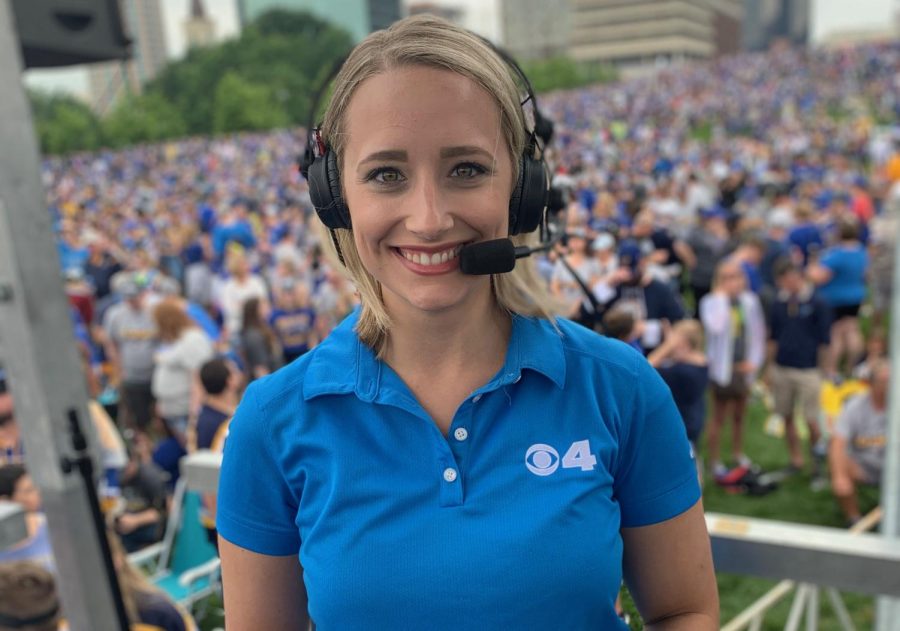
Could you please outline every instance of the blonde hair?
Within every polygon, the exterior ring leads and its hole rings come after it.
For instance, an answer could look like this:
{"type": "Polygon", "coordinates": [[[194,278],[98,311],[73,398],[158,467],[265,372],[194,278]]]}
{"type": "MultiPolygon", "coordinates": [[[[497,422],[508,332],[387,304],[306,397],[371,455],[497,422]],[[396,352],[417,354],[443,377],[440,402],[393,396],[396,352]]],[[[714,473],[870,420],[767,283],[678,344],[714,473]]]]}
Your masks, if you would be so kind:
{"type": "Polygon", "coordinates": [[[116,569],[124,606],[130,623],[141,623],[138,603],[148,596],[154,596],[168,598],[164,593],[150,583],[144,575],[128,561],[127,554],[118,535],[107,527],[107,538],[109,542],[111,553],[116,569]]]}
{"type": "Polygon", "coordinates": [[[673,331],[681,335],[693,351],[701,351],[705,348],[704,343],[704,336],[702,324],[698,320],[692,319],[687,319],[676,322],[672,327],[673,331]]]}
{"type": "MultiPolygon", "coordinates": [[[[519,159],[525,150],[528,133],[519,91],[510,69],[490,45],[476,35],[443,19],[420,14],[397,22],[387,29],[373,33],[355,48],[336,77],[333,93],[321,127],[322,138],[336,155],[337,163],[341,167],[346,143],[346,114],[355,91],[366,79],[395,68],[417,65],[447,70],[469,78],[490,94],[499,108],[501,130],[514,167],[513,184],[519,176],[519,159]]],[[[383,355],[391,323],[383,302],[380,284],[365,268],[359,256],[351,229],[337,229],[334,234],[346,268],[359,293],[362,307],[356,330],[361,340],[373,348],[379,356],[383,355]]],[[[512,273],[492,276],[492,288],[498,304],[509,312],[551,319],[557,308],[539,277],[532,261],[521,261],[512,273]]],[[[515,245],[535,244],[538,238],[533,234],[513,237],[515,245]]],[[[326,246],[333,251],[334,245],[326,239],[326,246]]]]}
{"type": "Polygon", "coordinates": [[[164,341],[169,342],[178,340],[184,331],[195,326],[193,321],[186,312],[179,299],[174,297],[161,300],[155,307],[152,314],[159,333],[159,337],[164,341]]]}

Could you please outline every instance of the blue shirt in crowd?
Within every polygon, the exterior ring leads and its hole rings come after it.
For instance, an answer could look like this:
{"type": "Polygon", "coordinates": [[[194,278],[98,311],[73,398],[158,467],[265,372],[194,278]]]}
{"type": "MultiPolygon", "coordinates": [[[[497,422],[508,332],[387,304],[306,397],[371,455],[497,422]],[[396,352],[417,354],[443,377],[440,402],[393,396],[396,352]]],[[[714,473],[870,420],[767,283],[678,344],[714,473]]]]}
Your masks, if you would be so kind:
{"type": "Polygon", "coordinates": [[[828,250],[822,257],[820,263],[831,271],[832,276],[828,283],[821,286],[819,292],[823,299],[829,304],[834,307],[858,305],[864,301],[866,293],[866,272],[868,268],[868,255],[863,245],[846,246],[840,245],[828,250]]]}
{"type": "Polygon", "coordinates": [[[567,321],[559,321],[560,333],[547,321],[515,316],[505,362],[498,374],[462,402],[445,437],[397,374],[355,336],[355,312],[318,346],[292,364],[250,385],[229,429],[220,483],[217,524],[221,536],[240,547],[268,555],[300,554],[311,617],[321,631],[336,629],[627,629],[613,608],[621,579],[623,544],[619,528],[644,526],[674,518],[695,504],[701,495],[682,421],[666,385],[638,352],[567,321]]]}

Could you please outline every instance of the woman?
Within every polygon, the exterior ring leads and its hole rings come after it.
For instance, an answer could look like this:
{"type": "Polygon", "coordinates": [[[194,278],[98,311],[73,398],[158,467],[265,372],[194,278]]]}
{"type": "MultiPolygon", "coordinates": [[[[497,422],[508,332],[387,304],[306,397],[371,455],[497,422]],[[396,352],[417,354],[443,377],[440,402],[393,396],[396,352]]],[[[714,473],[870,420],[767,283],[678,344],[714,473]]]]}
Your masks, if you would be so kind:
{"type": "Polygon", "coordinates": [[[272,372],[280,365],[279,359],[281,352],[275,335],[263,317],[262,312],[262,304],[258,298],[250,298],[244,303],[242,317],[242,327],[240,333],[240,350],[248,382],[255,380],[272,372]]]}
{"type": "Polygon", "coordinates": [[[819,260],[812,260],[807,271],[810,280],[819,287],[819,294],[833,309],[833,320],[831,328],[831,344],[825,358],[825,375],[834,382],[843,374],[849,374],[860,360],[864,350],[864,342],[858,316],[860,307],[866,296],[866,277],[869,263],[867,251],[859,239],[859,227],[854,221],[844,220],[838,226],[839,243],[825,252],[819,260]],[[845,369],[842,374],[841,359],[846,359],[845,369]]]}
{"type": "Polygon", "coordinates": [[[586,234],[583,228],[577,228],[570,233],[568,239],[568,251],[565,255],[565,260],[569,267],[561,260],[556,261],[550,286],[552,293],[563,305],[566,316],[590,328],[594,326],[594,318],[590,308],[590,302],[585,295],[585,290],[581,287],[590,288],[600,274],[600,269],[589,248],[586,234]]]}
{"type": "Polygon", "coordinates": [[[739,261],[729,258],[718,265],[715,275],[713,290],[700,301],[699,310],[706,336],[709,373],[713,396],[713,422],[708,433],[709,456],[714,476],[721,477],[729,471],[720,458],[720,439],[726,418],[730,413],[733,425],[732,438],[732,453],[738,465],[747,465],[750,461],[743,452],[743,423],[751,386],[765,359],[766,329],[761,305],[756,295],[746,289],[746,275],[739,261]]]}
{"type": "Polygon", "coordinates": [[[201,395],[198,373],[200,368],[214,353],[212,343],[206,333],[196,325],[186,312],[177,298],[171,297],[160,301],[152,311],[161,344],[154,357],[154,367],[152,389],[159,415],[168,430],[180,444],[184,446],[189,416],[199,411],[201,395]]]}
{"type": "Polygon", "coordinates": [[[334,235],[363,304],[321,344],[281,371],[250,386],[230,426],[224,456],[217,517],[229,629],[305,629],[311,619],[319,629],[376,629],[625,628],[613,609],[622,569],[649,628],[717,629],[717,595],[696,476],[681,422],[664,383],[638,353],[564,320],[554,329],[533,265],[520,265],[509,275],[463,276],[456,255],[463,244],[506,237],[511,232],[511,197],[524,159],[528,132],[515,83],[503,61],[478,37],[436,17],[416,16],[369,36],[350,56],[337,77],[321,134],[338,174],[352,229],[336,229],[334,235]]]}
{"type": "Polygon", "coordinates": [[[128,562],[125,550],[117,535],[107,531],[113,561],[118,577],[126,614],[133,630],[156,631],[196,631],[197,627],[191,615],[174,602],[163,592],[149,583],[146,577],[128,562]]]}
{"type": "Polygon", "coordinates": [[[230,277],[225,281],[221,291],[220,307],[224,320],[224,328],[228,339],[233,345],[237,339],[242,326],[242,312],[245,302],[252,298],[257,298],[263,305],[264,309],[268,312],[268,293],[265,283],[259,275],[251,273],[250,265],[244,250],[237,246],[228,246],[226,258],[226,267],[230,277]]]}

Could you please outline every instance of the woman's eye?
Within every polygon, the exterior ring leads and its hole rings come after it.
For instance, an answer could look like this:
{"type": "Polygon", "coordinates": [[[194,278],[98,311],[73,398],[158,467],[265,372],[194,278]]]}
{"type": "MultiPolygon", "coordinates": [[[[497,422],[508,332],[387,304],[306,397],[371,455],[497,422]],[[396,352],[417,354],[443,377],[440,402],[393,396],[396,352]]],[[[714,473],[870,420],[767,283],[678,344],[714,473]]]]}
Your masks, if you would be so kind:
{"type": "Polygon", "coordinates": [[[471,179],[486,173],[487,169],[482,166],[475,163],[464,163],[456,166],[451,172],[451,177],[456,177],[466,179],[471,179]]]}
{"type": "Polygon", "coordinates": [[[393,168],[387,167],[381,167],[370,172],[365,181],[371,181],[373,180],[380,184],[396,184],[403,181],[405,179],[399,171],[393,168]]]}

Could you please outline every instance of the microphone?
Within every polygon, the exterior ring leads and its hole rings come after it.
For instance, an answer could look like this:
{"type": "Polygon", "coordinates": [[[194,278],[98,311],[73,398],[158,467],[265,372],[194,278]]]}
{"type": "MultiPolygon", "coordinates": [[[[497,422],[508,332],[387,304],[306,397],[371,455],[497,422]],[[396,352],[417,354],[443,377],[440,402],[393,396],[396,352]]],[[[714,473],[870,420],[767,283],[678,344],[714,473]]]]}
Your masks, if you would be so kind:
{"type": "Polygon", "coordinates": [[[475,243],[463,247],[460,252],[460,270],[463,274],[472,275],[484,275],[508,273],[514,269],[516,259],[527,257],[535,253],[551,249],[559,239],[555,239],[533,248],[528,246],[515,246],[510,238],[504,238],[475,243]]]}

